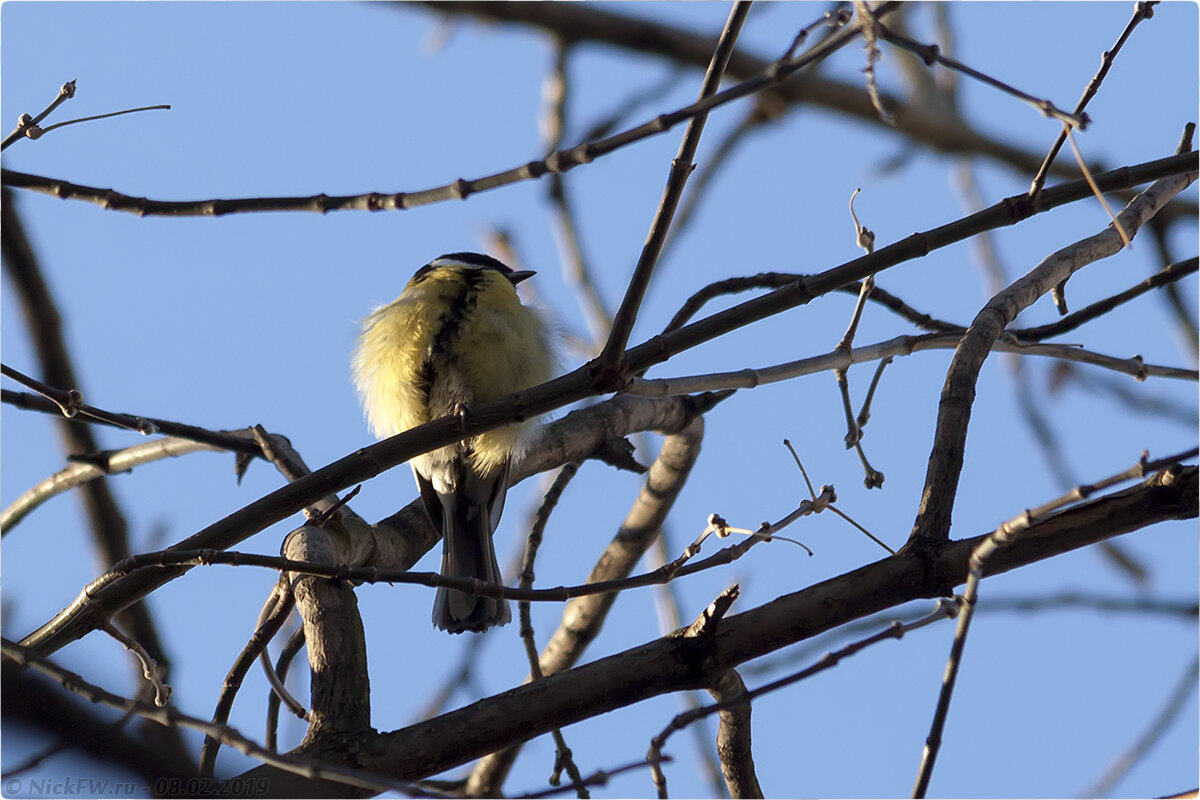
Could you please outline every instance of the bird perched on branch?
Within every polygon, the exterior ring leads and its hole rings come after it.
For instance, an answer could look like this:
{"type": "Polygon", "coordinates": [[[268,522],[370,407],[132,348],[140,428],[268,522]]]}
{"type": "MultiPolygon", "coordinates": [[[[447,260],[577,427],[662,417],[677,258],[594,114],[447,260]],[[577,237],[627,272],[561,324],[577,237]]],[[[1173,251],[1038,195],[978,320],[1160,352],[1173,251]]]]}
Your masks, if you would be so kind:
{"type": "MultiPolygon", "coordinates": [[[[399,297],[364,319],[353,361],[354,379],[374,435],[382,439],[450,414],[466,414],[471,406],[484,405],[548,380],[554,363],[548,327],[536,310],[521,304],[515,286],[535,273],[513,270],[490,256],[461,252],[441,256],[417,270],[399,297]]],[[[491,539],[502,513],[513,454],[528,440],[529,423],[512,423],[415,457],[410,463],[427,513],[443,539],[442,575],[503,584],[491,539]]],[[[481,632],[512,620],[507,600],[438,587],[433,610],[434,626],[452,633],[481,632]]]]}

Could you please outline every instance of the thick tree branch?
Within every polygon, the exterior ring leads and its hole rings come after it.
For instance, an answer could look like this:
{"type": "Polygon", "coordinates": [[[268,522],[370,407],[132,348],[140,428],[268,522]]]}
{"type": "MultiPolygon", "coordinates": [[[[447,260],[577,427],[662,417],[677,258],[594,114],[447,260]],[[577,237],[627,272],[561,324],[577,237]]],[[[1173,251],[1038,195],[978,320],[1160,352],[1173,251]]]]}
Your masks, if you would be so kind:
{"type": "MultiPolygon", "coordinates": [[[[548,678],[535,685],[518,687],[425,722],[386,734],[365,733],[356,740],[356,756],[363,767],[399,780],[413,780],[463,764],[498,748],[526,741],[547,731],[666,693],[702,687],[705,681],[729,668],[862,617],[916,599],[941,596],[966,580],[969,555],[988,534],[941,545],[930,563],[906,551],[724,619],[711,643],[698,649],[674,634],[548,678]]],[[[1200,497],[1196,466],[1165,470],[1136,486],[1080,504],[1031,526],[1018,541],[988,560],[986,575],[998,574],[1166,520],[1196,518],[1200,497]]],[[[313,786],[270,767],[258,767],[245,777],[270,777],[272,794],[283,796],[313,796],[313,786]]]]}
{"type": "MultiPolygon", "coordinates": [[[[292,573],[289,577],[303,624],[309,663],[312,669],[309,726],[303,747],[313,747],[315,743],[333,741],[348,733],[357,733],[370,728],[370,693],[364,632],[353,588],[349,583],[292,573]]],[[[283,546],[284,557],[326,564],[336,563],[337,547],[328,533],[312,525],[306,525],[290,534],[283,546]]]]}
{"type": "MultiPolygon", "coordinates": [[[[357,796],[365,789],[372,793],[387,791],[416,792],[415,788],[398,784],[377,775],[331,763],[323,763],[310,757],[283,756],[270,752],[228,726],[215,724],[181,713],[171,704],[161,707],[120,696],[87,681],[77,674],[69,671],[33,651],[5,638],[0,638],[0,644],[6,664],[11,663],[21,668],[34,669],[66,688],[91,702],[108,706],[142,717],[168,729],[190,728],[217,737],[247,755],[315,783],[327,781],[341,793],[354,786],[357,796]]],[[[270,788],[260,784],[256,786],[242,786],[240,790],[261,796],[270,788]]],[[[210,788],[210,793],[217,794],[220,784],[210,788]]]]}

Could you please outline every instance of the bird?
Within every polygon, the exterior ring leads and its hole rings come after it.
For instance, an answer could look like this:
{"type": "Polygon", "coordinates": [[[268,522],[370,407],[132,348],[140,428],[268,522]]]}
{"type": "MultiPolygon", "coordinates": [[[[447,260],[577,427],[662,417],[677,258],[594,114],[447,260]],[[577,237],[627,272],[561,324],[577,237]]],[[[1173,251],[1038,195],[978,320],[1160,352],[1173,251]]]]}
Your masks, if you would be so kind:
{"type": "MultiPolygon", "coordinates": [[[[468,413],[471,406],[483,405],[549,380],[556,365],[550,326],[539,309],[521,303],[515,286],[536,273],[528,270],[514,270],[493,257],[471,252],[456,252],[439,256],[417,270],[396,300],[375,310],[362,323],[352,362],[354,381],[370,427],[377,438],[385,438],[447,415],[468,413]]],[[[445,577],[474,578],[489,584],[503,584],[492,539],[502,513],[514,456],[530,443],[538,427],[527,420],[491,430],[412,458],[410,464],[426,511],[443,541],[441,573],[445,577]]],[[[512,621],[507,600],[438,587],[432,614],[434,626],[451,633],[481,632],[512,621]]]]}

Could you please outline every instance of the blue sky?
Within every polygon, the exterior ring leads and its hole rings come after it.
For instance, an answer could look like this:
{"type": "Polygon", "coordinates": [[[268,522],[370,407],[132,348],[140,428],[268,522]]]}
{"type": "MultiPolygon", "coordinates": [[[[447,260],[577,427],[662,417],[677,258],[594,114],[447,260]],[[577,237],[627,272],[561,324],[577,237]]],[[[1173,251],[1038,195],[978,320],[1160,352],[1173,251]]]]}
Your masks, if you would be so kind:
{"type": "MultiPolygon", "coordinates": [[[[526,28],[443,22],[424,6],[332,3],[6,3],[0,9],[0,121],[41,110],[65,80],[78,79],[78,94],[46,122],[165,102],[173,108],[71,126],[5,150],[4,167],[161,199],[416,190],[506,169],[544,154],[537,123],[552,47],[526,28]]],[[[489,228],[511,231],[541,302],[569,333],[584,333],[577,302],[562,275],[543,183],[525,182],[457,201],[397,213],[259,214],[210,219],[142,218],[18,191],[18,205],[57,302],[86,400],[100,407],[222,429],[259,424],[287,436],[314,469],[371,442],[348,377],[356,321],[396,295],[415,268],[443,252],[481,249],[489,228]]],[[[981,614],[973,631],[932,792],[942,796],[1069,796],[1083,791],[1150,721],[1197,650],[1194,620],[1061,611],[981,614]]],[[[882,245],[963,216],[948,159],[822,109],[801,108],[751,137],[719,175],[694,220],[662,262],[631,341],[656,334],[688,295],[713,280],[765,271],[818,272],[857,256],[845,202],[861,186],[856,209],[882,245]]],[[[746,528],[787,514],[804,493],[782,439],[797,443],[814,482],[836,485],[843,510],[897,548],[916,514],[948,350],[901,358],[885,373],[867,431],[868,456],[888,478],[882,491],[865,491],[856,457],[846,450],[834,377],[825,373],[740,393],[709,415],[703,455],[668,524],[674,548],[682,549],[713,511],[746,528]]],[[[879,646],[755,706],[755,755],[767,795],[898,796],[910,791],[953,631],[946,623],[879,646]]],[[[1197,120],[1197,5],[1166,2],[1134,33],[1088,111],[1094,123],[1078,140],[1087,155],[1115,167],[1173,154],[1185,122],[1197,120]]],[[[1069,109],[1132,13],[1128,3],[952,4],[955,50],[969,64],[1069,109]]],[[[274,573],[219,567],[193,571],[149,600],[175,659],[175,700],[186,713],[210,717],[225,672],[251,632],[274,573]]],[[[1020,416],[1005,359],[993,356],[981,375],[952,535],[973,536],[1061,493],[1020,416]]],[[[643,243],[683,127],[574,170],[566,177],[601,296],[615,308],[643,243]]],[[[261,462],[236,486],[230,455],[198,454],[112,478],[137,551],[164,548],[277,487],[281,478],[261,462]]],[[[429,590],[375,585],[357,591],[368,640],[375,728],[392,730],[408,723],[466,646],[428,626],[429,590]]],[[[5,636],[22,636],[54,614],[106,566],[95,561],[77,500],[58,496],[4,539],[5,636]]],[[[1074,387],[1050,393],[1048,362],[1026,362],[1078,482],[1127,469],[1145,448],[1158,457],[1196,444],[1196,425],[1134,416],[1105,394],[1074,387]]],[[[1151,584],[1136,588],[1094,551],[1077,552],[984,583],[983,599],[1078,591],[1125,597],[1197,597],[1195,520],[1145,530],[1121,542],[1152,571],[1151,584]]],[[[732,581],[742,584],[741,610],[880,558],[878,547],[838,520],[822,517],[790,528],[816,555],[783,544],[757,548],[731,570],[699,574],[677,587],[689,619],[732,581]]],[[[765,366],[830,350],[844,330],[853,302],[840,294],[755,325],[658,366],[648,378],[765,366]]],[[[641,480],[589,463],[554,516],[538,573],[547,586],[581,582],[628,509],[641,480]]],[[[570,59],[569,143],[635,91],[667,80],[672,67],[657,59],[585,44],[570,59]]],[[[932,316],[968,322],[987,297],[971,248],[959,244],[880,275],[879,284],[932,316]]],[[[1195,368],[1159,296],[1147,296],[1071,335],[1097,352],[1195,368]]],[[[636,760],[680,706],[670,695],[565,730],[584,773],[636,760]]],[[[995,233],[994,244],[1012,277],[1108,222],[1091,200],[995,233]]],[[[50,419],[3,408],[2,505],[64,465],[50,419]]],[[[1194,786],[1199,748],[1196,695],[1161,743],[1115,790],[1119,796],[1153,796],[1194,786]]],[[[966,82],[962,110],[978,129],[1035,152],[1047,150],[1058,128],[1012,97],[966,82]]],[[[1128,287],[1159,267],[1149,238],[1072,279],[1067,296],[1074,309],[1128,287]]],[[[774,57],[824,5],[764,2],[751,15],[741,41],[751,52],[774,57]]],[[[623,595],[588,657],[616,652],[660,635],[649,588],[623,595]]],[[[120,646],[93,634],[57,656],[115,692],[133,693],[132,673],[120,646]]],[[[488,695],[519,683],[527,672],[515,625],[489,636],[477,690],[488,695]]],[[[616,10],[715,35],[728,12],[725,3],[623,3],[616,10]]],[[[353,507],[372,522],[414,499],[412,479],[403,465],[366,484],[353,507]]],[[[32,373],[36,363],[10,284],[4,283],[0,321],[4,363],[32,373]]],[[[496,544],[502,564],[515,558],[541,483],[532,479],[513,491],[496,544]]],[[[689,736],[676,734],[668,776],[674,796],[706,796],[689,736]]],[[[974,167],[986,203],[1023,191],[1031,178],[982,159],[974,167]]],[[[254,673],[239,698],[231,722],[248,735],[261,736],[266,682],[254,673]]],[[[542,739],[532,744],[507,785],[512,792],[543,786],[554,752],[542,739]]],[[[1117,377],[1129,388],[1195,410],[1195,383],[1117,377]]],[[[714,112],[696,158],[702,165],[750,107],[743,101],[714,112]]],[[[630,123],[688,104],[698,91],[700,72],[688,71],[630,123]]],[[[862,344],[913,331],[902,320],[869,308],[858,336],[862,344]]],[[[45,744],[39,735],[4,730],[4,769],[45,744]]],[[[851,45],[823,66],[830,75],[861,81],[862,49],[851,45]]],[[[294,519],[247,540],[238,549],[274,554],[294,519]]],[[[606,796],[652,794],[646,773],[617,778],[606,796]]],[[[878,74],[884,89],[901,90],[897,54],[887,49],[878,74]]],[[[40,767],[47,774],[96,774],[68,754],[40,767]]],[[[1195,255],[1196,225],[1174,226],[1176,257],[1195,255]]],[[[557,608],[534,609],[540,643],[554,630],[557,608]]],[[[1021,317],[1029,325],[1057,318],[1046,297],[1021,317]]],[[[134,445],[137,434],[98,430],[104,448],[134,445]]],[[[861,399],[873,367],[850,370],[854,397],[861,399]]],[[[250,762],[223,750],[220,769],[240,772],[250,762]]],[[[303,733],[291,719],[282,736],[290,747],[303,733]]],[[[1180,287],[1195,312],[1195,275],[1180,287]]],[[[918,33],[930,37],[930,13],[919,12],[918,33]]]]}

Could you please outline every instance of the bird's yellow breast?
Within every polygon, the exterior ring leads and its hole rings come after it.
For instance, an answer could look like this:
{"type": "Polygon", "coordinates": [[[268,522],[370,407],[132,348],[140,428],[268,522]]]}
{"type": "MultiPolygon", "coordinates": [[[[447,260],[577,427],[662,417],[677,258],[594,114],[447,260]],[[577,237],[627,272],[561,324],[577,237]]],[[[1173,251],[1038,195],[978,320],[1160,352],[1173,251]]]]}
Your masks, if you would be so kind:
{"type": "MultiPolygon", "coordinates": [[[[354,362],[356,379],[370,425],[378,437],[389,436],[451,413],[464,406],[483,405],[549,379],[552,359],[547,346],[546,326],[537,313],[522,305],[511,282],[496,270],[440,267],[416,275],[397,300],[376,310],[364,322],[354,362]]],[[[499,468],[517,445],[521,431],[517,424],[476,436],[468,443],[476,468],[485,474],[499,468]]],[[[450,452],[439,452],[422,458],[451,458],[450,452]]]]}

